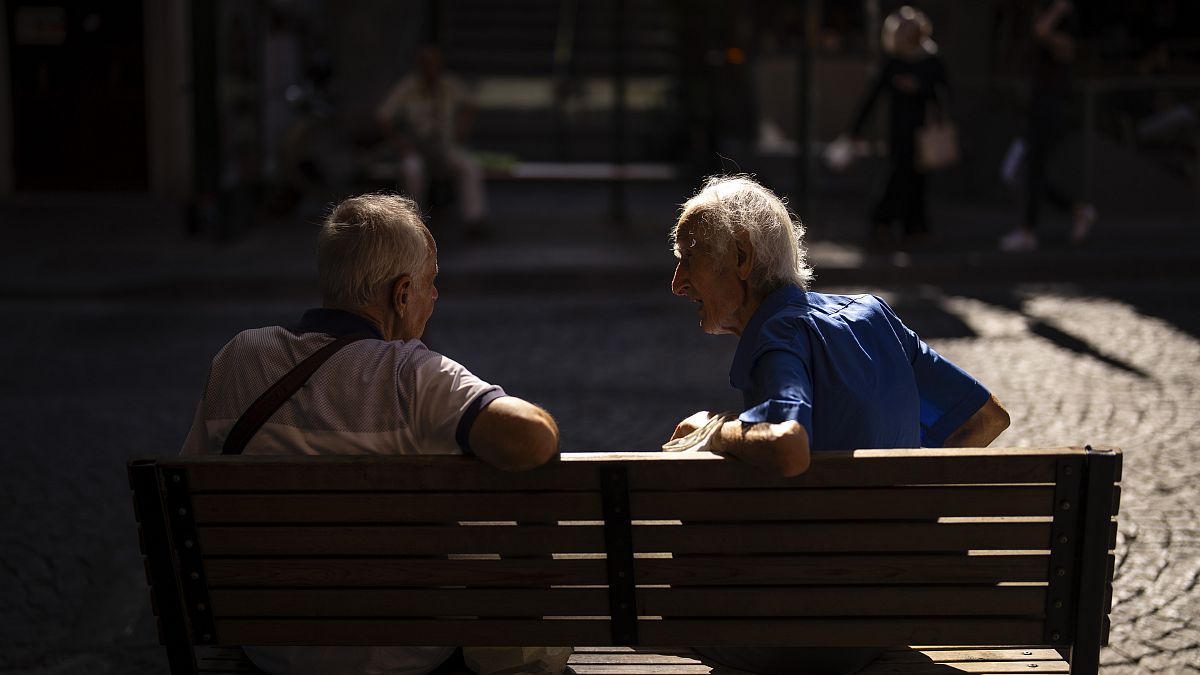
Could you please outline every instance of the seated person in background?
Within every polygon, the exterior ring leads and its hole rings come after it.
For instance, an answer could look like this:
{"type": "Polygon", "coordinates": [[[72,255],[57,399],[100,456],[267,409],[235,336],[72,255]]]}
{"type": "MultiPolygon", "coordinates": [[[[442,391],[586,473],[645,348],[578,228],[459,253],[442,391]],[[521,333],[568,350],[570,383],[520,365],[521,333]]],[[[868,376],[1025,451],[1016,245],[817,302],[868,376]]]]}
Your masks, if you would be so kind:
{"type": "MultiPolygon", "coordinates": [[[[711,177],[700,192],[685,203],[671,234],[678,262],[671,291],[699,303],[700,327],[708,333],[740,336],[730,372],[730,383],[744,394],[744,412],[720,417],[703,410],[680,422],[671,438],[673,442],[699,430],[708,437],[684,445],[706,444],[708,451],[736,458],[782,476],[794,476],[808,470],[811,452],[840,449],[986,446],[1009,425],[1009,416],[999,401],[975,379],[936,352],[903,324],[884,301],[872,295],[840,296],[807,291],[813,270],[806,264],[802,225],[773,193],[746,176],[711,177]]],[[[874,648],[698,647],[699,653],[739,669],[770,674],[854,673],[883,652],[874,648]]]]}
{"type": "Polygon", "coordinates": [[[479,233],[487,211],[482,169],[462,145],[469,133],[473,110],[467,88],[455,77],[444,72],[441,53],[435,46],[425,46],[417,55],[416,72],[406,75],[393,86],[375,111],[383,135],[393,144],[400,161],[400,188],[415,201],[427,199],[431,176],[445,177],[453,181],[464,224],[468,232],[479,233]]]}
{"type": "MultiPolygon", "coordinates": [[[[306,311],[295,328],[275,326],[243,331],[216,354],[183,455],[221,454],[231,430],[251,404],[294,366],[341,336],[367,336],[338,350],[245,442],[244,453],[257,455],[396,454],[471,454],[501,469],[517,471],[537,467],[558,455],[558,429],[552,417],[544,410],[478,378],[460,364],[429,349],[420,341],[437,299],[437,249],[433,237],[418,216],[415,202],[399,196],[373,194],[349,198],[334,208],[322,225],[317,251],[322,307],[306,311]]],[[[245,647],[248,657],[267,673],[300,675],[425,675],[451,656],[455,647],[428,646],[308,647],[245,647]]],[[[553,675],[562,671],[561,665],[541,671],[553,675]]]]}

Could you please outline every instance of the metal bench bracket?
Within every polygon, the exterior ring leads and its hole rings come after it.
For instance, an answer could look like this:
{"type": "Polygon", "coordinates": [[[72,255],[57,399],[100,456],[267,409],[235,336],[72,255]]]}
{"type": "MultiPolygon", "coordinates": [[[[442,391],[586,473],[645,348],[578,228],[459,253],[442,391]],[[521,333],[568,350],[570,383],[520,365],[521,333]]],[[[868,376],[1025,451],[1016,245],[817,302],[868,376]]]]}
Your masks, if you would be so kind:
{"type": "Polygon", "coordinates": [[[627,468],[621,465],[612,465],[599,468],[601,485],[610,609],[613,645],[638,645],[636,592],[628,479],[627,468]]]}
{"type": "Polygon", "coordinates": [[[186,471],[181,469],[167,469],[162,471],[165,494],[165,504],[175,550],[180,567],[179,573],[185,602],[185,610],[191,625],[193,643],[199,645],[215,644],[215,631],[210,598],[201,557],[200,544],[191,503],[186,471]]]}

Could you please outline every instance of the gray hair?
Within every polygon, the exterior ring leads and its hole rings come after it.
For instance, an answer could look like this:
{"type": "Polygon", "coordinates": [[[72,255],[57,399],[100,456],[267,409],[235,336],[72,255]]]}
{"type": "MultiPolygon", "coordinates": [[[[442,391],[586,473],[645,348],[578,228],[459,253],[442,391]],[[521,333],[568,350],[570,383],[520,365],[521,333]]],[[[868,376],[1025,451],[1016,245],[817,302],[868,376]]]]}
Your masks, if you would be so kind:
{"type": "Polygon", "coordinates": [[[403,274],[416,276],[431,253],[432,238],[420,217],[417,205],[413,200],[397,195],[377,193],[348,198],[333,208],[322,224],[318,242],[318,273],[323,302],[328,305],[353,307],[369,305],[375,301],[382,287],[403,274]]]}
{"type": "Polygon", "coordinates": [[[675,249],[691,246],[694,242],[678,242],[680,228],[690,224],[702,232],[711,255],[720,257],[737,235],[747,233],[756,255],[750,281],[753,288],[760,292],[770,292],[787,285],[794,285],[807,290],[815,273],[806,260],[807,251],[803,243],[805,228],[801,222],[773,192],[746,175],[710,176],[698,192],[682,205],[680,215],[670,234],[670,240],[675,249]]]}

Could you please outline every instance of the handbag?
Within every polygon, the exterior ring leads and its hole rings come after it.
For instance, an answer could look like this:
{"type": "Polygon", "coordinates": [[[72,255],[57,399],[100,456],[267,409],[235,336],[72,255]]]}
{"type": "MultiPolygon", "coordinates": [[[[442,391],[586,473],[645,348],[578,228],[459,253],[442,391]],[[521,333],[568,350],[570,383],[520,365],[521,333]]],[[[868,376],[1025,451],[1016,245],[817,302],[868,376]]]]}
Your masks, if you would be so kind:
{"type": "Polygon", "coordinates": [[[922,172],[930,172],[947,168],[957,163],[960,158],[957,126],[943,114],[944,107],[932,103],[927,106],[926,123],[916,130],[916,168],[922,172]]]}

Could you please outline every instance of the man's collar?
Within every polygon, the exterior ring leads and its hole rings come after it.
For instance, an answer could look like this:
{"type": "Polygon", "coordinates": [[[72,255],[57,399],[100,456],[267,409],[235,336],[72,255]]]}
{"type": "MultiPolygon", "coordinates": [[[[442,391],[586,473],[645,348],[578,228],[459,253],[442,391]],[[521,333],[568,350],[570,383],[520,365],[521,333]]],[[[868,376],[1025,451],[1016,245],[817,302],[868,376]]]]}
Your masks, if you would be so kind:
{"type": "Polygon", "coordinates": [[[364,317],[344,310],[325,308],[315,308],[306,311],[302,317],[300,324],[292,331],[297,334],[313,332],[325,333],[337,337],[353,335],[368,335],[380,340],[384,339],[378,328],[370,321],[364,317]]]}
{"type": "Polygon", "coordinates": [[[731,383],[735,388],[744,389],[749,385],[750,371],[759,346],[758,336],[764,323],[771,317],[778,313],[785,305],[804,298],[807,292],[795,285],[788,285],[773,292],[764,299],[751,317],[741,335],[731,366],[729,375],[731,383]]]}

